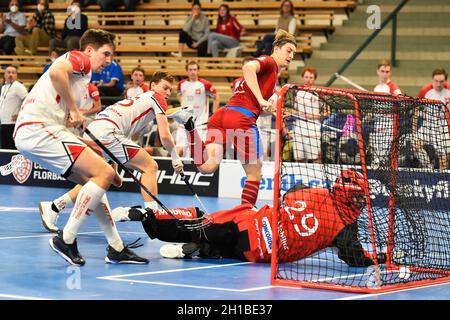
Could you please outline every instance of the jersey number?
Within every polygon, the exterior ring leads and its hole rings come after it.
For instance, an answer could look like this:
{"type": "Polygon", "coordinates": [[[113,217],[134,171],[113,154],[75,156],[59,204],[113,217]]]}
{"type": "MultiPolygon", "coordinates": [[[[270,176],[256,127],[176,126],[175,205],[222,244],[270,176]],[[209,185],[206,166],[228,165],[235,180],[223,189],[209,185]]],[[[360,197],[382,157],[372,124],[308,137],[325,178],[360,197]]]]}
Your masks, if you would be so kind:
{"type": "Polygon", "coordinates": [[[137,96],[136,97],[130,98],[125,99],[118,102],[116,104],[123,107],[129,107],[133,105],[135,101],[139,99],[141,97],[137,96]]]}

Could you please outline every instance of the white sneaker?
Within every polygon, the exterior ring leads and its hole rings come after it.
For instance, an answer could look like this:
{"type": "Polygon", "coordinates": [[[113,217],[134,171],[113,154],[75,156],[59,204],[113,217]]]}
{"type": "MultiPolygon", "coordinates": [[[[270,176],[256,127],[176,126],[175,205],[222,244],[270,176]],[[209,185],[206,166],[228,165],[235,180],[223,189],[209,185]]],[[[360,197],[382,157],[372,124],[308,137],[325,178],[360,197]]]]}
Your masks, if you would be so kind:
{"type": "Polygon", "coordinates": [[[52,206],[52,202],[40,202],[39,205],[39,209],[42,223],[45,229],[47,229],[49,232],[56,233],[60,230],[59,229],[56,225],[59,215],[60,214],[56,212],[50,207],[52,206]]]}
{"type": "Polygon", "coordinates": [[[182,258],[185,256],[183,252],[182,244],[165,244],[167,245],[163,245],[160,249],[160,253],[162,257],[167,258],[173,259],[178,258],[182,258]]]}
{"type": "Polygon", "coordinates": [[[171,119],[175,119],[178,123],[183,124],[183,125],[187,123],[189,119],[193,117],[194,111],[193,107],[191,106],[180,106],[182,107],[172,108],[166,110],[166,114],[167,118],[171,119]]]}
{"type": "Polygon", "coordinates": [[[175,57],[182,57],[182,54],[178,52],[171,52],[171,55],[175,57]]]}
{"type": "Polygon", "coordinates": [[[165,258],[175,259],[178,258],[191,258],[199,255],[200,250],[200,246],[198,244],[194,243],[188,243],[184,244],[169,244],[163,245],[160,249],[160,254],[165,258]]]}
{"type": "Polygon", "coordinates": [[[128,215],[130,207],[117,207],[111,211],[111,215],[114,221],[122,221],[120,222],[126,221],[130,221],[130,219],[128,215]]]}

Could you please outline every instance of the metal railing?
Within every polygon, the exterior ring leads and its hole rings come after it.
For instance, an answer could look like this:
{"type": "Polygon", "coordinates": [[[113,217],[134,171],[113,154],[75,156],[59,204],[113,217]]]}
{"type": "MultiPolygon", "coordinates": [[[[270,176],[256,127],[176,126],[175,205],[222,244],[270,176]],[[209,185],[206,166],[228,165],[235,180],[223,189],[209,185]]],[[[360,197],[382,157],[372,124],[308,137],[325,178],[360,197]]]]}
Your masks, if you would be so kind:
{"type": "Polygon", "coordinates": [[[409,0],[402,0],[398,6],[392,11],[375,31],[361,44],[359,48],[354,51],[354,52],[331,77],[324,86],[329,87],[337,78],[336,74],[341,75],[353,62],[358,56],[386,26],[390,22],[392,21],[392,26],[391,49],[391,63],[394,68],[397,64],[396,60],[397,32],[397,14],[409,0]]]}

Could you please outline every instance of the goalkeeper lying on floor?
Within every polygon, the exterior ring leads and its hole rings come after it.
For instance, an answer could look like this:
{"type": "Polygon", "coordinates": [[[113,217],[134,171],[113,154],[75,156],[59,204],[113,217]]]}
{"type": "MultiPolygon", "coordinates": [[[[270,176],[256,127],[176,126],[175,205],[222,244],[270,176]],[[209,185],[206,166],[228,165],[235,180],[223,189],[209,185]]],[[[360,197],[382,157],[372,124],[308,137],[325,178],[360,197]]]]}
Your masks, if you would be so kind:
{"type": "MultiPolygon", "coordinates": [[[[279,237],[282,245],[279,250],[280,262],[286,262],[298,260],[330,246],[337,247],[338,257],[350,266],[368,266],[374,263],[371,257],[363,248],[357,237],[358,230],[356,222],[365,204],[365,190],[367,183],[361,174],[353,170],[343,170],[336,180],[332,192],[326,188],[309,188],[298,185],[286,192],[280,211],[279,237]]],[[[269,262],[271,257],[272,239],[271,223],[274,212],[272,206],[266,205],[257,211],[249,204],[243,204],[232,209],[215,212],[210,215],[214,223],[202,231],[189,232],[178,230],[174,219],[163,210],[156,210],[120,207],[113,210],[112,215],[116,221],[141,221],[145,231],[150,238],[170,242],[185,243],[163,245],[160,250],[161,255],[167,258],[190,258],[196,256],[204,258],[230,258],[253,262],[269,262]]],[[[169,210],[180,219],[198,218],[204,214],[197,208],[176,208],[169,210]]]]}

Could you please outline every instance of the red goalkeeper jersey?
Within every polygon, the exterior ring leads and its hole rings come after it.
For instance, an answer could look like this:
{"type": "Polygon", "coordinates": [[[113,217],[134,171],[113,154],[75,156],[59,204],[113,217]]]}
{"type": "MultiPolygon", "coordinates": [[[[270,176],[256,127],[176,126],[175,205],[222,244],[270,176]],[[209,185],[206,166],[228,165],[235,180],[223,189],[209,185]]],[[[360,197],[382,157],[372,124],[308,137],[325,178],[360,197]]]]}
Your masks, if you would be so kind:
{"type": "MultiPolygon", "coordinates": [[[[281,217],[279,227],[279,235],[281,246],[279,253],[280,261],[294,261],[300,259],[329,246],[333,240],[344,227],[338,212],[349,210],[336,203],[331,197],[328,189],[322,188],[307,188],[288,194],[285,198],[284,206],[280,210],[281,217]]],[[[273,234],[272,233],[272,225],[273,207],[266,205],[257,211],[248,204],[244,204],[229,210],[220,211],[213,214],[215,223],[224,223],[232,220],[238,225],[239,231],[248,231],[250,250],[242,252],[248,261],[257,262],[267,262],[271,260],[273,234]]],[[[357,215],[353,215],[355,220],[357,215]]]]}
{"type": "MultiPolygon", "coordinates": [[[[294,261],[303,258],[329,246],[334,239],[345,226],[340,215],[345,214],[347,223],[352,223],[356,220],[360,213],[347,208],[333,200],[328,189],[324,188],[305,188],[285,195],[284,203],[280,210],[279,227],[278,231],[280,240],[279,257],[282,262],[294,261]]],[[[221,224],[233,221],[238,227],[240,233],[247,232],[248,236],[248,248],[243,249],[242,253],[247,261],[256,262],[269,262],[271,258],[273,238],[272,228],[274,209],[267,204],[257,211],[249,204],[243,204],[232,209],[215,212],[211,214],[214,224],[221,224]]],[[[189,219],[197,217],[195,208],[178,208],[169,210],[179,218],[189,219]]],[[[173,219],[162,210],[159,210],[155,212],[157,219],[173,219]]]]}

